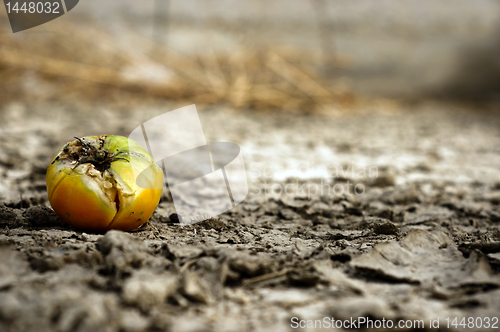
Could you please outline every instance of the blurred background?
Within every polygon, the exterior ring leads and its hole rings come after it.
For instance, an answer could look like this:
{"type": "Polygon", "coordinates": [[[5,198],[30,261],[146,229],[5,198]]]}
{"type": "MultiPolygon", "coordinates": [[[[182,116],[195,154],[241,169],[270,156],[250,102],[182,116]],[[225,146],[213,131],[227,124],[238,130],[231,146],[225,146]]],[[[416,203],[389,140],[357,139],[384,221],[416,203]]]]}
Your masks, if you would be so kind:
{"type": "Polygon", "coordinates": [[[83,97],[102,98],[107,101],[132,97],[184,100],[199,104],[228,104],[236,108],[288,109],[309,112],[333,105],[338,108],[351,108],[357,97],[365,96],[411,100],[426,98],[493,100],[500,98],[500,3],[494,0],[406,1],[274,0],[188,0],[110,1],[86,0],[66,15],[40,26],[15,34],[11,32],[4,7],[0,8],[0,82],[2,103],[15,99],[38,98],[46,99],[83,97]]]}

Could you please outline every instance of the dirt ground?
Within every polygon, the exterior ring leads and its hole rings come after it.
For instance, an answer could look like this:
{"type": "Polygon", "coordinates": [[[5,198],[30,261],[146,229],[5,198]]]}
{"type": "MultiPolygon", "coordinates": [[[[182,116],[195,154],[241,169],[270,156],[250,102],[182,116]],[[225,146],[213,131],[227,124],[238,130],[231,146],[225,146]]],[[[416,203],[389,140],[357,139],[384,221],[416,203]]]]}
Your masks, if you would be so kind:
{"type": "Polygon", "coordinates": [[[301,320],[305,330],[315,330],[314,323],[327,317],[349,321],[360,317],[406,323],[407,330],[442,331],[457,318],[458,326],[449,325],[450,330],[491,330],[500,326],[500,118],[494,107],[436,102],[409,104],[378,102],[351,113],[333,109],[323,115],[235,111],[223,106],[198,109],[208,141],[230,141],[241,145],[248,173],[250,194],[240,205],[218,217],[183,228],[168,218],[175,210],[166,193],[154,215],[141,229],[127,233],[112,230],[105,234],[84,233],[65,225],[49,207],[45,186],[45,172],[52,155],[75,136],[109,134],[126,135],[140,123],[162,113],[185,105],[163,104],[111,106],[94,102],[69,104],[46,101],[42,103],[9,103],[0,109],[0,331],[289,331],[301,320]],[[484,327],[468,326],[470,317],[484,327]],[[431,326],[430,320],[439,319],[439,324],[431,326]]]}

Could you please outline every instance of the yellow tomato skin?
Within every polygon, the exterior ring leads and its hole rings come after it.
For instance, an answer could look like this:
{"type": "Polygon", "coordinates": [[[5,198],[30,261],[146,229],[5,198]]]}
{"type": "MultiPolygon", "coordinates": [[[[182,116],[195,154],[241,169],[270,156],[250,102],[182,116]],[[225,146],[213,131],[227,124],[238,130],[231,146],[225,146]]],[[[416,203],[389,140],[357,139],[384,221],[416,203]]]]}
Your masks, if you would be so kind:
{"type": "Polygon", "coordinates": [[[113,154],[108,166],[99,168],[102,164],[89,162],[79,164],[74,152],[80,152],[91,149],[76,141],[70,142],[59,150],[54,157],[47,171],[46,177],[48,194],[50,203],[56,213],[67,223],[72,226],[83,230],[102,231],[113,229],[127,231],[132,230],[140,226],[150,218],[158,204],[161,196],[163,180],[163,174],[160,168],[154,163],[154,159],[139,145],[125,137],[112,135],[90,136],[80,138],[85,142],[113,154]],[[141,175],[141,186],[137,185],[136,180],[137,175],[145,170],[144,176],[141,175]]]}

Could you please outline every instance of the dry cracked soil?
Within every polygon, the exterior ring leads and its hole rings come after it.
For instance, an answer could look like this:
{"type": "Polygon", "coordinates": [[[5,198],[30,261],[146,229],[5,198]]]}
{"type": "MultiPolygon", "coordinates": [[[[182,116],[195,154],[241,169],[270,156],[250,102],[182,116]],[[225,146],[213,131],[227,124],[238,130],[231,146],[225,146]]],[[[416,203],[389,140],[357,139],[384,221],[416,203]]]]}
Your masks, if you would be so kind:
{"type": "MultiPolygon", "coordinates": [[[[182,228],[171,216],[175,208],[166,193],[151,220],[134,232],[85,233],[65,225],[48,205],[44,175],[54,151],[75,136],[107,134],[125,135],[143,121],[182,105],[148,106],[139,112],[93,104],[71,106],[49,102],[33,104],[10,103],[0,109],[0,331],[289,331],[301,323],[305,330],[319,330],[318,321],[328,317],[344,321],[360,317],[406,323],[406,330],[439,331],[448,329],[446,318],[482,322],[482,327],[462,325],[449,326],[450,331],[492,330],[500,315],[500,116],[488,107],[432,102],[383,106],[349,114],[334,112],[322,115],[252,112],[236,112],[221,106],[199,110],[208,141],[231,141],[241,146],[247,167],[250,194],[240,205],[217,217],[182,228]],[[431,326],[429,319],[439,319],[439,326],[431,326]]],[[[392,330],[363,325],[359,329],[392,330]]]]}

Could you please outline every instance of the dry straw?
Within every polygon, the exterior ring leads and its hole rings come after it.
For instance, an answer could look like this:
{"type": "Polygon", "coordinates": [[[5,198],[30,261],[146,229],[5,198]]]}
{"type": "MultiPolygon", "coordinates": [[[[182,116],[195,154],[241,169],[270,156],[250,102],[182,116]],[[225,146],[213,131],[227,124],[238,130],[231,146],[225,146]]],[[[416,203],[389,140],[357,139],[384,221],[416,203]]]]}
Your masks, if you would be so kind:
{"type": "MultiPolygon", "coordinates": [[[[45,35],[27,34],[16,38],[7,30],[0,31],[0,80],[2,85],[16,91],[16,80],[22,80],[25,72],[36,72],[43,80],[63,83],[64,88],[78,87],[77,94],[89,97],[109,93],[109,86],[122,90],[142,93],[159,98],[175,100],[186,100],[192,103],[207,104],[227,103],[236,108],[307,110],[312,111],[328,105],[350,102],[353,98],[351,94],[319,79],[311,68],[316,54],[281,47],[252,49],[247,46],[227,54],[219,54],[212,50],[194,57],[188,57],[177,53],[129,31],[124,31],[130,47],[107,34],[94,22],[83,29],[64,20],[56,20],[45,26],[53,32],[45,35]],[[80,80],[86,82],[86,89],[74,83],[80,80]],[[147,70],[164,74],[151,77],[147,70]]],[[[21,93],[4,89],[3,100],[21,93]]]]}

